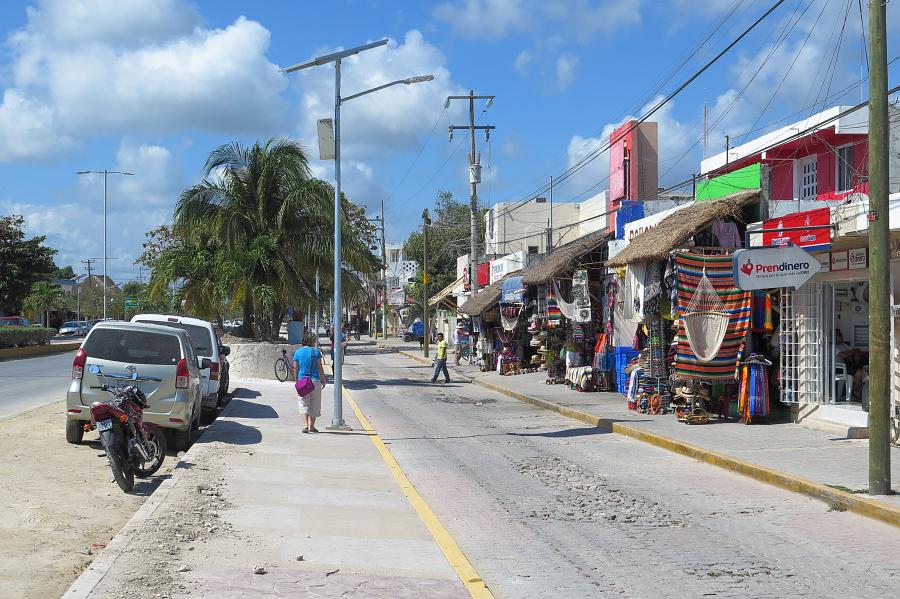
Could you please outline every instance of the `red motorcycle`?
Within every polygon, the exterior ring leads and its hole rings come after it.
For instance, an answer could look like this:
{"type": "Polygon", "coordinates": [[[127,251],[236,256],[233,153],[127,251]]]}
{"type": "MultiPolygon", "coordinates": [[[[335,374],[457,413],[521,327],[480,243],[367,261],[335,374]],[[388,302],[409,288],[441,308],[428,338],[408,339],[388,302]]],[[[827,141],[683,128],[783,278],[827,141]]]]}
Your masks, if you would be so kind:
{"type": "Polygon", "coordinates": [[[105,451],[116,482],[123,491],[130,492],[134,486],[134,477],[150,477],[162,466],[166,450],[166,442],[163,430],[155,424],[144,422],[142,418],[143,410],[149,407],[146,396],[136,384],[141,381],[161,382],[157,379],[139,377],[136,371],[128,375],[104,375],[98,365],[90,365],[91,374],[128,383],[123,385],[104,384],[94,388],[109,392],[113,396],[110,400],[94,402],[90,408],[92,424],[84,426],[88,430],[96,429],[99,433],[101,443],[105,451]]]}

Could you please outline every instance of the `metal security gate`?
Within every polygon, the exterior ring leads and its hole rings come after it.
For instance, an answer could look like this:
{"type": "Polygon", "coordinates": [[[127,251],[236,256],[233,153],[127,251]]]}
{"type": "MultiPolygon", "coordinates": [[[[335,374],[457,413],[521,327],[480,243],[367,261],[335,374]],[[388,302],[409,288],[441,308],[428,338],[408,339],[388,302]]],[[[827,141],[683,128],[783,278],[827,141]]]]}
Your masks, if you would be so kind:
{"type": "Polygon", "coordinates": [[[797,290],[783,289],[781,295],[781,320],[779,337],[780,349],[781,401],[788,403],[816,404],[828,403],[832,393],[824,375],[831,352],[826,336],[823,283],[809,282],[797,290]]]}

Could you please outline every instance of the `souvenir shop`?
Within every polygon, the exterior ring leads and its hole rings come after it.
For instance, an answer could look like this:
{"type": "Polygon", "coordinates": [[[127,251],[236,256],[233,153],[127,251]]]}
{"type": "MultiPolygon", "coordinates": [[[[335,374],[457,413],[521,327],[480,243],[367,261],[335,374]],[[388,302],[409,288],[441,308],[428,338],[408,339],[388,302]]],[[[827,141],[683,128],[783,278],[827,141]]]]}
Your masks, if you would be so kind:
{"type": "MultiPolygon", "coordinates": [[[[772,336],[778,324],[777,297],[764,292],[749,292],[737,288],[733,274],[732,253],[740,247],[746,224],[758,221],[760,191],[752,190],[690,205],[664,218],[653,228],[636,236],[622,251],[606,263],[615,273],[614,316],[635,325],[631,344],[614,346],[612,362],[617,390],[626,395],[627,407],[648,414],[672,414],[688,424],[706,424],[713,418],[739,417],[746,424],[768,420],[777,401],[777,361],[773,362],[772,336]]],[[[621,325],[613,341],[622,342],[621,325]]]]}
{"type": "Polygon", "coordinates": [[[470,298],[461,305],[458,310],[460,314],[469,316],[469,333],[475,341],[478,357],[478,363],[483,371],[493,370],[497,368],[501,351],[506,346],[503,341],[512,339],[503,333],[500,304],[499,304],[504,280],[516,274],[512,273],[502,279],[479,290],[475,296],[470,298]]]}

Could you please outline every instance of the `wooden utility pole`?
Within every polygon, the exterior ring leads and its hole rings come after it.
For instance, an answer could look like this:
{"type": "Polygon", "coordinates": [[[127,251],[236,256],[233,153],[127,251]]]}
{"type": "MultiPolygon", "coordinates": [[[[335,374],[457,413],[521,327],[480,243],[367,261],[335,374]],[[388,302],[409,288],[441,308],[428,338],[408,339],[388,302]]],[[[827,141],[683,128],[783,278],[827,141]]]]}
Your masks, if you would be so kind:
{"type": "Polygon", "coordinates": [[[88,259],[86,260],[82,260],[81,262],[86,265],[87,275],[87,279],[89,287],[93,287],[92,274],[92,266],[96,259],[88,259]]]}
{"type": "Polygon", "coordinates": [[[428,287],[429,282],[428,267],[428,252],[429,246],[428,231],[431,221],[427,207],[423,212],[422,216],[423,220],[423,286],[423,323],[424,327],[423,336],[423,355],[425,358],[429,357],[429,332],[428,287]]]}
{"type": "Polygon", "coordinates": [[[868,418],[869,440],[869,493],[873,495],[889,494],[891,490],[890,446],[891,366],[890,336],[891,324],[889,254],[889,200],[888,145],[890,125],[888,119],[886,25],[886,2],[869,0],[869,102],[868,151],[869,201],[868,228],[870,253],[869,264],[869,341],[870,369],[869,388],[870,406],[868,418]]]}
{"type": "Polygon", "coordinates": [[[478,293],[477,255],[477,227],[478,209],[477,186],[481,181],[481,175],[480,154],[476,155],[474,134],[476,130],[485,130],[486,139],[489,139],[490,131],[497,127],[486,125],[475,126],[475,100],[484,99],[488,101],[487,106],[489,107],[493,100],[494,96],[476,96],[471,89],[469,95],[463,96],[448,96],[445,107],[449,107],[450,101],[458,99],[469,101],[469,125],[449,125],[449,137],[452,142],[453,130],[458,129],[464,129],[469,131],[470,141],[469,164],[469,177],[471,189],[470,200],[471,221],[470,226],[470,245],[469,268],[470,290],[473,297],[478,293]]]}

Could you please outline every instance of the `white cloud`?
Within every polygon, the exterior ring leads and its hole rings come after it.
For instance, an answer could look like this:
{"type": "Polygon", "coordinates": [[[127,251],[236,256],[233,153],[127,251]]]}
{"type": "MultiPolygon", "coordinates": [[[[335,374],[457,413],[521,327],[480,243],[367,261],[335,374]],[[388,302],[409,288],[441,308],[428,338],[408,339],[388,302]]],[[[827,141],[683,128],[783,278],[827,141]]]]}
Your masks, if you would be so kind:
{"type": "MultiPolygon", "coordinates": [[[[393,40],[386,46],[342,60],[342,95],[347,96],[390,82],[418,75],[434,75],[434,81],[409,85],[399,85],[347,102],[341,109],[342,155],[348,159],[362,160],[384,158],[387,151],[416,149],[423,133],[430,131],[441,112],[447,95],[463,93],[461,88],[453,83],[443,54],[434,46],[428,43],[418,30],[410,30],[400,44],[393,40]]],[[[334,89],[334,70],[326,67],[302,70],[297,82],[303,96],[300,128],[303,140],[315,140],[315,126],[317,119],[333,115],[334,89]]],[[[462,106],[454,102],[449,112],[456,115],[462,106]]],[[[329,47],[321,52],[336,51],[329,47]]]]}
{"type": "Polygon", "coordinates": [[[194,8],[181,0],[77,1],[46,0],[28,11],[28,24],[7,39],[13,57],[12,68],[14,86],[6,89],[0,115],[0,159],[40,158],[45,154],[39,144],[14,144],[22,128],[47,133],[45,145],[64,146],[99,133],[170,132],[194,128],[230,133],[264,134],[279,129],[287,106],[281,97],[289,82],[266,57],[270,34],[261,24],[241,17],[224,29],[203,29],[194,8]]]}
{"type": "Polygon", "coordinates": [[[527,50],[522,50],[517,56],[514,62],[514,66],[517,71],[523,76],[527,74],[527,68],[529,64],[532,60],[532,54],[527,50]]]}
{"type": "Polygon", "coordinates": [[[26,160],[30,158],[52,156],[72,148],[75,144],[71,137],[63,133],[51,107],[34,98],[30,97],[15,89],[7,89],[3,95],[3,100],[0,104],[0,161],[26,160]]]}
{"type": "Polygon", "coordinates": [[[568,54],[564,54],[559,56],[556,62],[556,84],[559,89],[565,89],[572,83],[579,60],[578,57],[568,54]]]}
{"type": "Polygon", "coordinates": [[[457,35],[470,38],[501,38],[514,31],[526,29],[531,23],[530,15],[531,3],[525,0],[458,0],[439,4],[434,10],[434,19],[447,23],[457,35]]]}
{"type": "Polygon", "coordinates": [[[117,170],[134,173],[134,176],[122,176],[115,179],[114,191],[120,199],[119,206],[136,207],[148,206],[172,208],[185,186],[184,178],[171,153],[167,148],[157,145],[136,144],[123,142],[117,153],[117,170]]]}
{"type": "Polygon", "coordinates": [[[598,34],[616,31],[621,28],[640,22],[640,0],[556,0],[549,2],[545,0],[453,0],[438,5],[433,12],[435,20],[448,24],[454,33],[462,37],[482,39],[499,39],[518,32],[552,32],[576,38],[580,43],[586,43],[598,34]]]}

